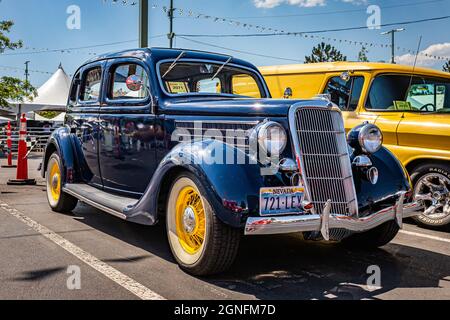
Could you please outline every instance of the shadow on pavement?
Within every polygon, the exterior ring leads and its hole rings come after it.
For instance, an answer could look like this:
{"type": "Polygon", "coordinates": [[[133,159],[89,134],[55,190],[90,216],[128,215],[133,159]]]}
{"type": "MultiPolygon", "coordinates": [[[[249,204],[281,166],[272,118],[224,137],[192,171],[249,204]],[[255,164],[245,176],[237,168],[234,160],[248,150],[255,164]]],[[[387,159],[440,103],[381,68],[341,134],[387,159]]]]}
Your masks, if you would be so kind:
{"type": "MultiPolygon", "coordinates": [[[[336,243],[331,243],[304,241],[300,235],[282,235],[278,236],[252,237],[242,237],[239,252],[235,263],[229,271],[221,275],[198,279],[224,289],[252,295],[260,299],[353,299],[376,298],[376,296],[397,288],[438,288],[440,280],[450,275],[450,256],[409,246],[392,243],[380,249],[373,251],[350,250],[336,243]],[[381,271],[381,288],[371,292],[366,286],[368,277],[367,267],[377,265],[381,271]]],[[[146,251],[165,260],[175,263],[168,245],[164,223],[151,227],[128,223],[81,203],[75,210],[75,218],[86,225],[146,251]]]]}

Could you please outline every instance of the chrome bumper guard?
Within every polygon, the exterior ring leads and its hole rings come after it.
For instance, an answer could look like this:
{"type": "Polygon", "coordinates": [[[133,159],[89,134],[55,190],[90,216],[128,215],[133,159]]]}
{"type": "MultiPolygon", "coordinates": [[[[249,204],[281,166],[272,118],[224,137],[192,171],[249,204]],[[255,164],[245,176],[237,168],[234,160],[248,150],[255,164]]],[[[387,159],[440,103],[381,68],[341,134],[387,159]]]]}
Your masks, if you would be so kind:
{"type": "Polygon", "coordinates": [[[328,201],[322,214],[302,215],[273,217],[251,217],[247,219],[245,230],[245,235],[260,235],[281,234],[312,231],[320,232],[325,240],[329,241],[329,229],[344,229],[355,232],[362,232],[370,230],[388,221],[395,220],[402,229],[402,219],[418,215],[422,207],[419,203],[415,202],[404,204],[405,193],[403,192],[398,194],[398,199],[395,205],[382,210],[365,217],[360,218],[334,214],[330,213],[331,202],[328,201]]]}

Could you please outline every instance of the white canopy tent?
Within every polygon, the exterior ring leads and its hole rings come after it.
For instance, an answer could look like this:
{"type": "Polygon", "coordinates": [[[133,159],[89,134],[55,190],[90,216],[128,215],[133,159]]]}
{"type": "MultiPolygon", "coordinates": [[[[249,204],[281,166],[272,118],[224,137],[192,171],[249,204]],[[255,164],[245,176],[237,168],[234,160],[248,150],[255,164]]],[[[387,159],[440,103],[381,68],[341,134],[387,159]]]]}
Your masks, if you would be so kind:
{"type": "Polygon", "coordinates": [[[63,111],[66,105],[69,93],[71,80],[60,64],[57,70],[41,87],[37,89],[37,96],[32,100],[27,100],[21,103],[15,102],[11,102],[11,107],[7,110],[16,114],[27,113],[29,117],[31,111],[38,111],[43,109],[47,110],[63,111]]]}
{"type": "Polygon", "coordinates": [[[61,113],[55,117],[50,119],[46,118],[41,116],[37,113],[34,114],[34,120],[39,121],[56,122],[64,122],[65,117],[65,113],[63,112],[61,113]]]}

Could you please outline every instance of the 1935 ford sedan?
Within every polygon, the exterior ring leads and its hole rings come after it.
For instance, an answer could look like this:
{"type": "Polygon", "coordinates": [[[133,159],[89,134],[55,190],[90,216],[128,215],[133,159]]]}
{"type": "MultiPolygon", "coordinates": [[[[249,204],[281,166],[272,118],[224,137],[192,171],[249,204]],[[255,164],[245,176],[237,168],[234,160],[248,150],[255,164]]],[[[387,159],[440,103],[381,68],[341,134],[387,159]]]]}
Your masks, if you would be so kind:
{"type": "Polygon", "coordinates": [[[393,155],[382,146],[382,133],[374,124],[364,124],[356,127],[346,136],[341,114],[338,108],[327,100],[320,99],[304,101],[273,100],[261,75],[252,64],[224,55],[196,51],[160,49],[155,48],[120,52],[99,57],[81,66],[73,78],[64,126],[54,132],[48,142],[44,156],[42,174],[46,178],[48,202],[53,210],[59,212],[71,211],[81,201],[128,221],[151,226],[165,220],[169,243],[174,256],[181,267],[192,274],[204,275],[226,271],[235,258],[242,235],[263,235],[302,232],[305,239],[338,241],[370,248],[384,245],[393,239],[402,225],[402,219],[416,214],[419,205],[411,201],[411,183],[405,169],[393,155]]]}

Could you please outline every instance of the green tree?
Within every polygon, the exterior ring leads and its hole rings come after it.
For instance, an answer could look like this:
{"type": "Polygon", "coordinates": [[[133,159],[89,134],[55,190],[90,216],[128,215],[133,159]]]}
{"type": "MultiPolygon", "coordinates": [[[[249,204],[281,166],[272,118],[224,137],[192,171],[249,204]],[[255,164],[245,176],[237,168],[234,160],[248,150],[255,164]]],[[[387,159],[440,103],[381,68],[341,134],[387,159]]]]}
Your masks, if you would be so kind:
{"type": "MultiPolygon", "coordinates": [[[[36,90],[32,87],[28,81],[23,81],[19,79],[12,77],[4,76],[0,78],[0,106],[9,106],[7,100],[13,100],[23,102],[26,98],[31,99],[36,95],[36,90]]],[[[22,47],[22,41],[13,42],[7,35],[10,31],[14,23],[11,21],[0,21],[0,55],[7,50],[14,50],[22,47]]]]}
{"type": "Polygon", "coordinates": [[[369,60],[367,56],[368,52],[367,48],[364,46],[363,45],[359,53],[358,54],[358,61],[361,62],[369,62],[369,60]]]}
{"type": "Polygon", "coordinates": [[[448,72],[450,72],[450,60],[449,60],[444,64],[443,69],[443,71],[448,72]]]}
{"type": "Polygon", "coordinates": [[[347,57],[342,54],[339,50],[329,44],[322,42],[312,49],[312,54],[309,56],[305,56],[305,63],[330,62],[339,61],[347,61],[347,57]]]}

